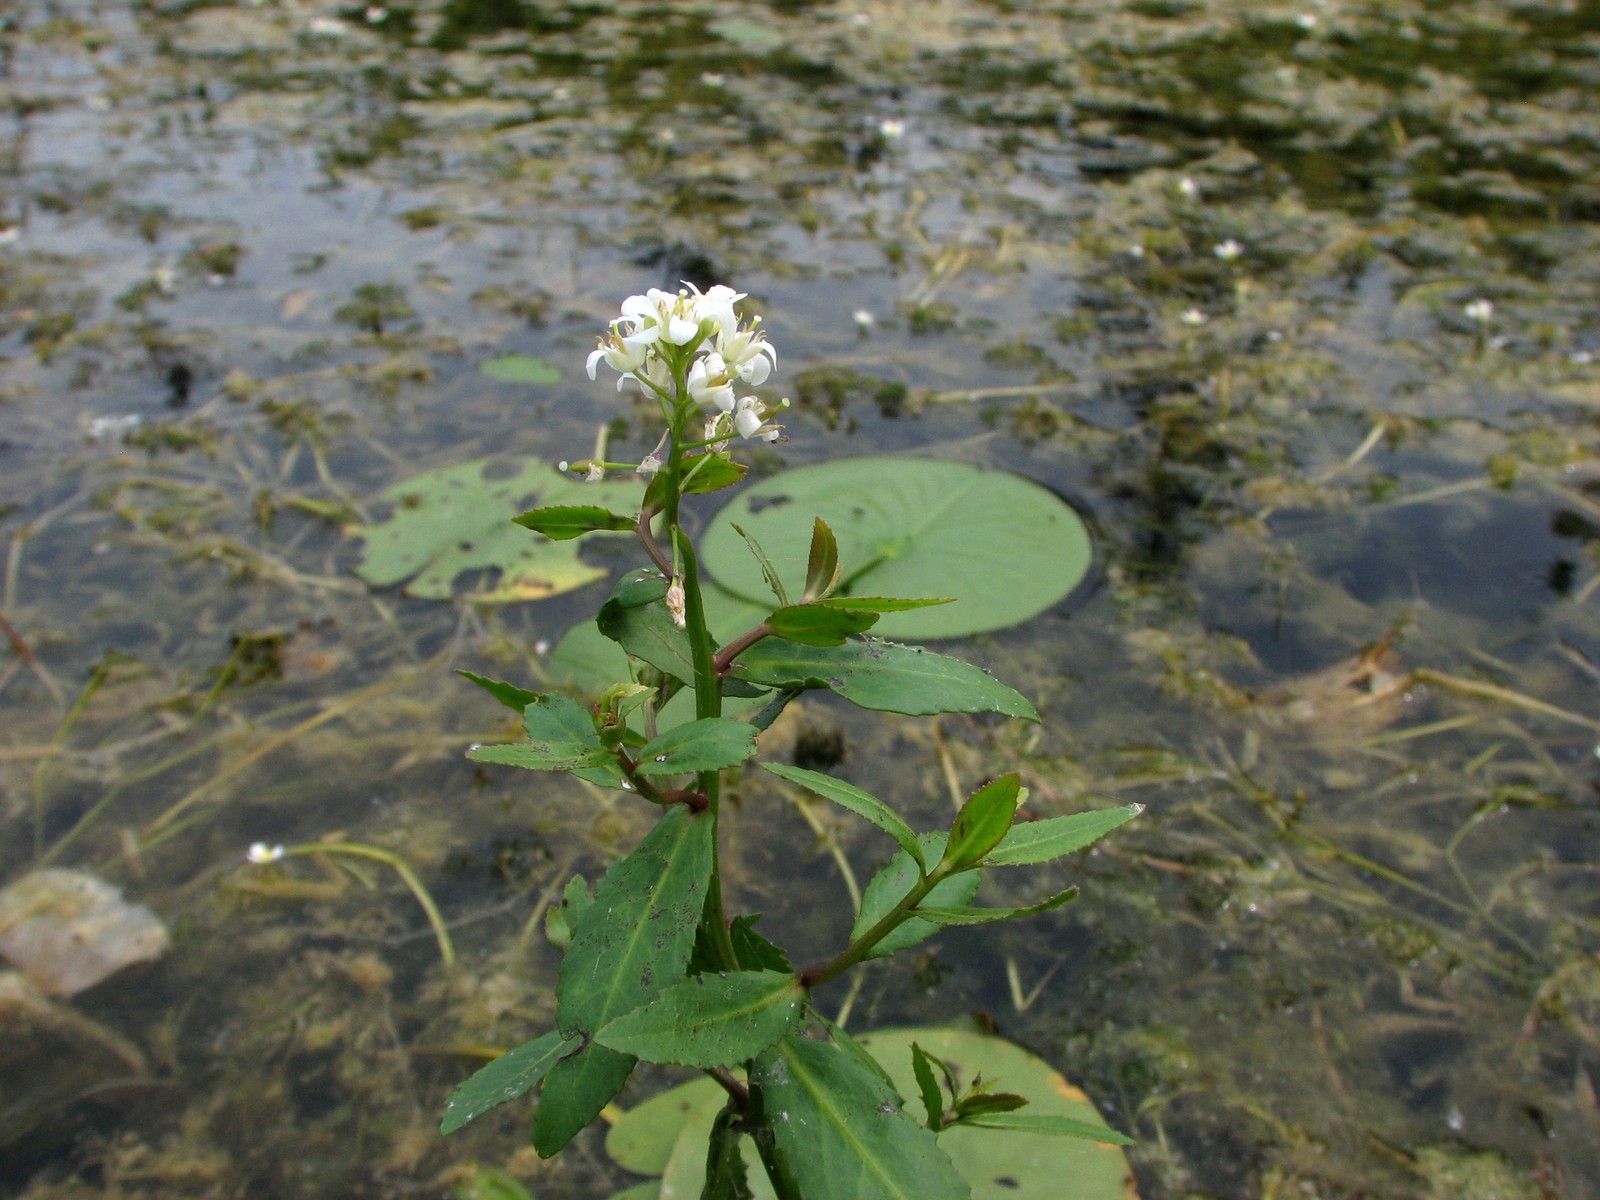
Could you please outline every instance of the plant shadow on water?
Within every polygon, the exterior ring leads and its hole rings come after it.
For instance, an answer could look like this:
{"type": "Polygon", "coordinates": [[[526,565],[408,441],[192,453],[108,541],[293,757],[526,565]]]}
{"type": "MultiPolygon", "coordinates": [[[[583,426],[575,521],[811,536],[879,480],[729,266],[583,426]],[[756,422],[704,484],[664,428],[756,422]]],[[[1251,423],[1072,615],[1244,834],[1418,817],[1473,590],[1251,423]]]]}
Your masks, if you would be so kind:
{"type": "MultiPolygon", "coordinates": [[[[373,1196],[442,1188],[466,1195],[604,1196],[633,1183],[589,1133],[550,1164],[534,1158],[515,1112],[441,1140],[442,1100],[474,1063],[550,1024],[556,958],[541,925],[570,873],[594,877],[646,827],[629,803],[473,766],[461,752],[510,732],[452,667],[533,680],[604,582],[525,605],[435,601],[358,580],[355,528],[382,519],[381,493],[411,475],[484,457],[578,458],[602,431],[617,455],[643,457],[660,429],[577,369],[617,296],[686,278],[749,289],[784,349],[794,442],[762,453],[753,475],[855,455],[911,453],[1012,470],[1088,507],[1101,540],[1098,583],[1075,603],[960,646],[1037,701],[1049,733],[969,718],[864,720],[811,700],[773,731],[796,762],[838,766],[927,829],[975,782],[1020,770],[1039,814],[1138,799],[1145,817],[1075,865],[1086,899],[995,935],[955,931],[871,970],[848,1001],[852,1029],[948,1022],[977,1011],[1085,1088],[1139,1144],[1130,1152],[1141,1196],[1583,1197],[1600,1193],[1600,831],[1596,819],[1600,694],[1600,363],[1595,6],[1170,3],[757,5],[433,4],[404,7],[65,3],[17,13],[0,30],[0,81],[10,100],[0,179],[0,616],[0,888],[44,866],[92,873],[158,914],[172,935],[166,953],[65,998],[0,974],[0,1191],[12,1196],[373,1196]],[[313,849],[324,837],[397,855],[445,917],[455,968],[405,880],[383,861],[313,849]],[[520,384],[477,369],[512,354],[556,364],[561,378],[520,384]],[[282,862],[247,864],[252,842],[296,847],[282,862]]],[[[838,890],[882,861],[877,841],[769,778],[745,778],[729,823],[729,886],[784,942],[825,955],[848,931],[813,924],[789,897],[838,890]]],[[[585,558],[610,576],[631,563],[601,547],[585,558]]],[[[675,1078],[635,1082],[625,1107],[675,1078]]]]}

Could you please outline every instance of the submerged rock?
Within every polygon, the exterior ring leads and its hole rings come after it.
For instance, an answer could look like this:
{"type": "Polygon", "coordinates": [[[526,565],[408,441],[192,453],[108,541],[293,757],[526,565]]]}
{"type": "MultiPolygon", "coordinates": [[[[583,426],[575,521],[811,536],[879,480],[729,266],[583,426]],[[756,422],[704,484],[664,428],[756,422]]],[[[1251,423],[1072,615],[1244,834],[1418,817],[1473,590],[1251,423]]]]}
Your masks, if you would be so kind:
{"type": "Polygon", "coordinates": [[[126,902],[119,888],[84,872],[51,868],[30,873],[0,890],[0,953],[22,970],[41,991],[57,997],[69,997],[88,988],[132,964],[160,958],[171,942],[165,926],[147,907],[126,902]]]}

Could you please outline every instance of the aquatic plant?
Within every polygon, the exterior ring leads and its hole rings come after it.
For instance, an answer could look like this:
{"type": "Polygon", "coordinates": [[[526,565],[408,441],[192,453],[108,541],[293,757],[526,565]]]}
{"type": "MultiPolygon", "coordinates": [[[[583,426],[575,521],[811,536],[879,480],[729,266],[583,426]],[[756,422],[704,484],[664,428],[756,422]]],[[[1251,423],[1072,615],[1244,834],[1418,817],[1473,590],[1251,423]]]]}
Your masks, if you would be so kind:
{"type": "Polygon", "coordinates": [[[800,578],[796,564],[772,559],[748,528],[740,531],[774,600],[747,630],[718,644],[708,627],[697,550],[682,519],[685,498],[736,486],[747,471],[732,455],[736,440],[777,441],[782,408],[750,392],[771,377],[778,355],[757,324],[739,320],[740,292],[720,286],[631,296],[587,362],[591,379],[604,364],[658,405],[666,429],[656,449],[636,463],[595,458],[562,466],[594,483],[621,471],[639,479],[636,508],[622,513],[594,502],[547,505],[521,514],[515,523],[559,542],[597,533],[633,533],[651,563],[620,578],[595,624],[628,653],[630,675],[606,688],[593,705],[462,672],[522,717],[528,742],[473,747],[474,761],[573,774],[591,784],[632,794],[661,810],[655,827],[593,887],[572,878],[550,932],[564,952],[556,994],[556,1028],[494,1060],[456,1090],[443,1119],[445,1133],[539,1087],[532,1142],[542,1156],[554,1155],[603,1112],[640,1060],[698,1068],[720,1084],[726,1099],[710,1127],[704,1197],[751,1196],[739,1144],[748,1135],[779,1200],[831,1196],[944,1198],[971,1194],[939,1138],[959,1126],[1125,1142],[1105,1125],[1049,1114],[1018,1116],[1028,1099],[972,1081],[963,1090],[954,1067],[913,1043],[909,1064],[924,1111],[915,1118],[870,1052],[812,1006],[812,991],[859,966],[918,944],[942,928],[1008,920],[1056,908],[1076,896],[1072,887],[1016,909],[972,904],[984,870],[1049,863],[1088,845],[1140,811],[1137,805],[1017,822],[1027,792],[1016,772],[993,778],[966,798],[949,830],[917,833],[890,804],[841,779],[794,765],[762,761],[762,768],[867,820],[897,843],[897,851],[866,888],[847,943],[824,961],[800,968],[755,928],[757,916],[725,913],[718,854],[723,777],[755,759],[761,733],[801,692],[825,688],[866,709],[913,715],[969,713],[1038,721],[1030,701],[973,665],[922,648],[862,637],[881,616],[944,604],[945,598],[853,595],[844,581],[866,576],[869,565],[841,563],[840,540],[826,520],[813,519],[804,549],[790,537],[784,548],[806,564],[798,595],[784,580],[800,578]],[[695,719],[669,726],[659,715],[669,700],[691,692],[695,719]],[[729,697],[744,700],[743,717],[723,714],[729,697]]]}

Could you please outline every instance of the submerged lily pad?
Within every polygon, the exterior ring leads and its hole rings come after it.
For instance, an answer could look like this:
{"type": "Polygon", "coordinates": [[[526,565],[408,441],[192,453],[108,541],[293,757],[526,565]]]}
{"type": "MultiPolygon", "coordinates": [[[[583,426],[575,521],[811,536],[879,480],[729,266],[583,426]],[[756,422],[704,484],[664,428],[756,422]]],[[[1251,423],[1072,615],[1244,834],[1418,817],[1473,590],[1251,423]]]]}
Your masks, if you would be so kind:
{"type": "Polygon", "coordinates": [[[873,632],[895,638],[958,637],[1020,623],[1060,601],[1084,578],[1092,562],[1092,545],[1078,513],[1047,489],[1012,473],[929,459],[872,457],[822,463],[785,472],[745,490],[721,511],[706,536],[702,554],[707,569],[724,588],[755,603],[773,604],[759,564],[733,526],[738,525],[762,546],[792,598],[802,593],[815,516],[827,522],[837,537],[844,580],[841,595],[957,598],[957,603],[883,615],[873,632]]]}
{"type": "MultiPolygon", "coordinates": [[[[1065,1194],[1076,1200],[1136,1200],[1137,1192],[1123,1152],[1114,1145],[1075,1138],[1005,1130],[954,1127],[939,1134],[940,1144],[972,1189],[973,1200],[1053,1200],[1065,1194]]],[[[958,1029],[923,1027],[881,1031],[861,1037],[916,1114],[918,1087],[913,1074],[911,1043],[954,1065],[964,1084],[979,1075],[1003,1091],[1021,1094],[1030,1101],[1023,1114],[1067,1118],[1099,1126],[1105,1123],[1089,1099],[1040,1058],[1001,1038],[958,1029]]],[[[706,1139],[727,1095],[707,1079],[697,1079],[655,1097],[624,1114],[607,1134],[606,1149],[620,1166],[643,1175],[660,1175],[660,1196],[699,1196],[705,1180],[706,1139]]],[[[743,1147],[752,1195],[758,1200],[769,1200],[774,1194],[752,1146],[743,1147]]]]}
{"type": "Polygon", "coordinates": [[[548,385],[559,381],[563,375],[558,367],[540,358],[523,354],[507,354],[482,362],[479,368],[481,372],[499,381],[533,385],[548,385]]]}
{"type": "Polygon", "coordinates": [[[171,944],[163,923],[146,907],[124,901],[121,890],[97,877],[77,871],[51,868],[32,872],[0,890],[0,954],[20,968],[41,991],[57,997],[68,997],[88,988],[129,965],[159,958],[171,944]]]}
{"type": "Polygon", "coordinates": [[[569,591],[603,577],[607,572],[580,559],[577,541],[556,542],[512,523],[512,517],[536,505],[594,504],[617,509],[636,508],[641,493],[636,483],[580,483],[541,461],[482,459],[413,476],[385,490],[379,497],[394,507],[388,520],[350,530],[367,543],[356,574],[373,586],[389,586],[409,579],[407,595],[444,600],[456,595],[456,582],[465,573],[493,570],[499,574],[494,585],[469,593],[473,600],[498,603],[538,599],[569,591]]]}

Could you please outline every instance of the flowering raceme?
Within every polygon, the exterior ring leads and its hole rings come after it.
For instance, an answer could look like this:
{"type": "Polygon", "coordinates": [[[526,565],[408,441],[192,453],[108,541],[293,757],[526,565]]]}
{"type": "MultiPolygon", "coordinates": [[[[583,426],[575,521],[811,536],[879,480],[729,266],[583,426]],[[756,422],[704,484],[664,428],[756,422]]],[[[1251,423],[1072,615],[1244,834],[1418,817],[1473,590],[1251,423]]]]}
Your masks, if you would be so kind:
{"type": "Polygon", "coordinates": [[[654,288],[625,300],[609,331],[586,360],[591,380],[602,361],[620,374],[619,388],[632,382],[669,404],[674,402],[677,381],[692,402],[712,411],[706,434],[708,441],[731,436],[777,441],[782,428],[768,420],[787,401],[771,407],[754,396],[737,396],[736,384],[759,386],[767,380],[776,361],[776,352],[758,328],[760,317],[741,327],[734,305],[746,296],[725,285],[716,285],[703,292],[687,282],[676,294],[654,288]]]}

